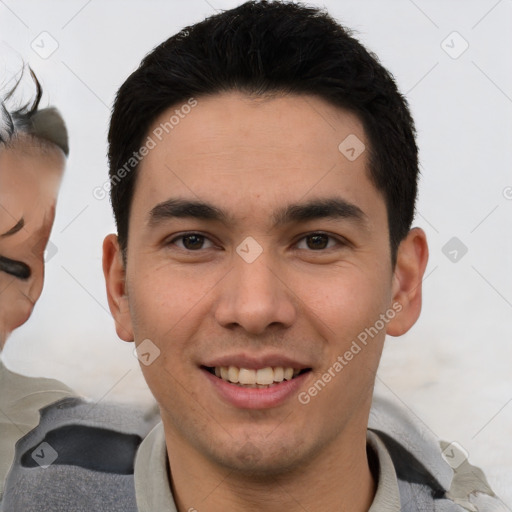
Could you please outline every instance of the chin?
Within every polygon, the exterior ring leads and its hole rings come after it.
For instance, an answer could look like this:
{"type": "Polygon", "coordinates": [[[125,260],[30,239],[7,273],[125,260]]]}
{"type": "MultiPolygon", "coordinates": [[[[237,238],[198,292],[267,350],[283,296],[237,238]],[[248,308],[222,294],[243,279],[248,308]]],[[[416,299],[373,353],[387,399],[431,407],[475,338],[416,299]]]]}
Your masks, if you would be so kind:
{"type": "Polygon", "coordinates": [[[296,453],[292,455],[289,451],[286,455],[280,456],[269,456],[260,454],[258,451],[254,452],[249,452],[237,454],[236,459],[231,461],[226,467],[232,471],[236,472],[237,476],[244,476],[251,480],[257,479],[263,482],[267,481],[269,482],[284,477],[289,476],[291,472],[299,471],[304,465],[303,461],[306,457],[296,453]]]}
{"type": "Polygon", "coordinates": [[[32,313],[33,309],[33,304],[25,297],[15,302],[16,308],[13,310],[7,310],[7,314],[6,331],[9,334],[19,327],[26,323],[30,317],[32,313]]]}
{"type": "Polygon", "coordinates": [[[213,454],[210,447],[210,456],[215,463],[226,468],[227,470],[235,472],[239,476],[246,476],[251,479],[258,478],[265,479],[274,478],[288,474],[296,468],[302,467],[304,459],[312,458],[302,441],[297,439],[294,444],[290,439],[275,439],[273,443],[263,437],[262,439],[233,442],[226,446],[220,446],[213,454]]]}

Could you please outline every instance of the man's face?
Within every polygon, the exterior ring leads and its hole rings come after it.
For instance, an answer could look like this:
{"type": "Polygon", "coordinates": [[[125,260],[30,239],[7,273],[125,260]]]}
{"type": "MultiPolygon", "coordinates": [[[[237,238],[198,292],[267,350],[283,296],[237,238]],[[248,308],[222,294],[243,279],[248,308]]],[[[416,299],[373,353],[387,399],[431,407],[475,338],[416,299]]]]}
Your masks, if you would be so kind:
{"type": "MultiPolygon", "coordinates": [[[[168,443],[183,446],[211,462],[240,471],[281,472],[300,465],[343,438],[347,443],[365,431],[375,376],[385,336],[384,327],[357,348],[352,343],[392,308],[396,282],[391,264],[385,199],[368,179],[366,151],[354,160],[337,148],[346,139],[369,145],[359,119],[313,96],[291,96],[255,101],[235,92],[197,99],[198,104],[158,142],[140,164],[129,221],[125,295],[120,295],[116,317],[119,335],[140,345],[144,376],[161,409],[168,443]],[[214,375],[216,367],[231,367],[227,375],[236,381],[236,372],[250,383],[255,370],[266,368],[292,368],[296,377],[271,386],[242,387],[214,375]],[[330,369],[331,379],[315,393],[307,391],[330,369]],[[213,209],[184,203],[208,203],[213,209]]],[[[149,131],[149,135],[173,115],[178,105],[160,115],[149,131]]],[[[283,379],[282,370],[260,372],[260,378],[283,379]]]]}
{"type": "Polygon", "coordinates": [[[0,148],[0,348],[2,348],[9,334],[28,319],[35,303],[41,294],[44,277],[44,253],[54,219],[56,199],[64,168],[65,160],[63,153],[56,147],[41,147],[27,136],[20,136],[13,146],[0,148]]]}

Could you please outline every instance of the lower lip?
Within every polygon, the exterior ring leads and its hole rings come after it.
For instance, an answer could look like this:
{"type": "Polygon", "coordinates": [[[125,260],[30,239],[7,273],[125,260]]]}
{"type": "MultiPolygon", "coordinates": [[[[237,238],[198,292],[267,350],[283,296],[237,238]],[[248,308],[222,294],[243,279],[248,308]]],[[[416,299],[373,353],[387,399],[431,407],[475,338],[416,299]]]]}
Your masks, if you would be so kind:
{"type": "Polygon", "coordinates": [[[292,396],[296,396],[305,380],[311,372],[306,372],[288,381],[284,381],[268,388],[249,388],[230,383],[210,373],[210,372],[202,368],[202,371],[212,384],[222,399],[231,405],[243,409],[263,409],[276,407],[282,404],[292,396]]]}

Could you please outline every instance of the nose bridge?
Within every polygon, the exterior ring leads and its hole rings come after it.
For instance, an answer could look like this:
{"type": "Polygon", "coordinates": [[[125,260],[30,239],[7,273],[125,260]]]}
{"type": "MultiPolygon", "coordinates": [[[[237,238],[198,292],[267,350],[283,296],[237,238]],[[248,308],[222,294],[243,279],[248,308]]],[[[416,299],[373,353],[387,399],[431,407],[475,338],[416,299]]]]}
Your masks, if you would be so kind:
{"type": "Polygon", "coordinates": [[[276,273],[272,268],[272,261],[269,255],[260,255],[258,259],[251,263],[243,261],[238,261],[235,265],[235,272],[238,284],[238,297],[247,301],[252,301],[256,299],[259,303],[263,304],[272,302],[275,298],[275,293],[277,285],[276,273]]]}
{"type": "Polygon", "coordinates": [[[218,322],[225,327],[239,325],[247,331],[256,334],[263,332],[268,326],[278,324],[282,327],[291,325],[295,317],[295,308],[289,291],[278,276],[278,263],[270,250],[256,249],[249,240],[248,245],[240,244],[233,259],[233,266],[229,279],[224,284],[216,314],[218,322]]]}

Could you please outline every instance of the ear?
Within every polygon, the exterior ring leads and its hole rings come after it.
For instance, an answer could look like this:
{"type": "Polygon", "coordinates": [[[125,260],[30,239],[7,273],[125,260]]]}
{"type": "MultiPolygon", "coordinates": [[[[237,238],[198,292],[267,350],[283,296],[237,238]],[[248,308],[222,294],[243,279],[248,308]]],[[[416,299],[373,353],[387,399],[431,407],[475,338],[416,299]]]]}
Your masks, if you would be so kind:
{"type": "Polygon", "coordinates": [[[115,322],[116,332],[121,339],[129,342],[134,340],[133,331],[129,307],[128,297],[126,291],[126,280],[125,269],[121,252],[118,241],[117,235],[111,234],[104,239],[103,246],[103,271],[105,279],[107,295],[109,307],[115,322]]]}
{"type": "Polygon", "coordinates": [[[397,259],[394,271],[392,288],[393,304],[399,304],[401,308],[396,316],[388,323],[387,334],[394,336],[399,336],[405,333],[414,325],[420,314],[422,302],[422,280],[428,260],[428,245],[424,231],[419,228],[412,228],[399,246],[397,253],[397,259]]]}

